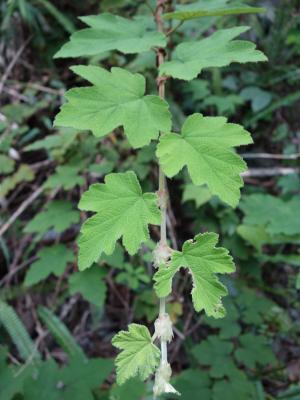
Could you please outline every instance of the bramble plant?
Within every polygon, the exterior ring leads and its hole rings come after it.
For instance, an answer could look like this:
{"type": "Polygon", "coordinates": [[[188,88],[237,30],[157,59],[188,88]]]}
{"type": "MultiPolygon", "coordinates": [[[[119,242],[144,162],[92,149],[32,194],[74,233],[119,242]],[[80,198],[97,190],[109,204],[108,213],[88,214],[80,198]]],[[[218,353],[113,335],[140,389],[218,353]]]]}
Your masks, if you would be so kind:
{"type": "Polygon", "coordinates": [[[129,325],[128,330],[119,332],[111,341],[120,352],[116,359],[117,383],[121,384],[137,375],[144,381],[155,372],[154,397],[166,393],[178,393],[170,383],[171,369],[167,355],[167,345],[173,338],[172,322],[166,310],[166,300],[172,289],[172,280],[181,268],[187,268],[192,277],[193,285],[191,293],[196,312],[204,311],[207,316],[217,318],[225,316],[222,298],[228,293],[217,275],[235,272],[233,260],[226,249],[217,247],[218,235],[214,233],[199,234],[184,243],[181,252],[170,248],[167,236],[167,222],[168,194],[166,177],[171,179],[186,167],[193,185],[206,185],[211,194],[218,196],[222,201],[233,207],[237,207],[243,182],[240,174],[246,170],[246,164],[235,151],[234,147],[252,143],[251,136],[242,126],[228,122],[225,117],[206,117],[198,113],[187,117],[180,133],[172,133],[172,117],[165,96],[166,82],[172,78],[189,81],[197,77],[203,69],[227,66],[233,62],[240,63],[266,61],[265,55],[256,49],[252,42],[235,39],[250,28],[244,26],[217,30],[209,36],[199,41],[183,42],[170,54],[172,34],[187,20],[210,16],[221,16],[262,12],[263,9],[221,0],[201,0],[191,4],[173,7],[172,1],[158,0],[153,14],[155,25],[143,17],[128,19],[107,13],[80,18],[89,28],[75,32],[68,43],[57,53],[56,57],[84,57],[97,55],[109,51],[118,51],[125,54],[139,53],[151,50],[156,51],[158,72],[157,83],[158,95],[146,95],[146,80],[140,73],[132,73],[122,68],[113,68],[109,71],[101,67],[80,65],[72,67],[73,72],[89,82],[89,86],[71,89],[66,94],[66,100],[55,120],[55,125],[92,131],[96,137],[103,137],[121,126],[132,148],[141,148],[153,141],[157,142],[156,154],[159,166],[159,185],[157,193],[143,193],[136,174],[132,171],[108,174],[103,183],[93,184],[83,195],[79,204],[79,209],[96,213],[83,224],[78,242],[79,248],[78,264],[81,271],[91,267],[103,253],[111,255],[119,238],[130,255],[137,253],[142,244],[150,238],[149,225],[160,225],[160,240],[153,253],[154,275],[154,288],[160,300],[159,312],[153,337],[146,326],[133,323],[129,325]],[[160,341],[160,348],[156,345],[155,341],[160,341]],[[176,22],[173,27],[168,20],[176,22]]]}

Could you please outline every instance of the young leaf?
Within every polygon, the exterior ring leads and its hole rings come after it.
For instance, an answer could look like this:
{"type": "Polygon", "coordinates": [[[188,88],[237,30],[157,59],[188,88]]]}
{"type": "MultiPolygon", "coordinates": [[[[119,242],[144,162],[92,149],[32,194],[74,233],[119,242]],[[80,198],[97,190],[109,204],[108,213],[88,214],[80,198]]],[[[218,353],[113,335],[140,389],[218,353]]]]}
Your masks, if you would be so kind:
{"type": "Polygon", "coordinates": [[[63,105],[55,120],[55,125],[70,127],[86,130],[91,130],[95,136],[100,137],[104,136],[119,126],[123,126],[126,134],[131,145],[136,148],[149,144],[152,139],[156,139],[160,131],[169,131],[171,127],[171,117],[168,108],[168,104],[158,96],[150,95],[144,95],[145,91],[145,78],[139,74],[133,74],[121,68],[112,68],[110,73],[102,68],[95,66],[76,66],[71,68],[75,73],[92,83],[93,86],[71,89],[66,93],[67,103],[63,105]]]}
{"type": "Polygon", "coordinates": [[[104,184],[95,184],[91,186],[88,191],[83,194],[78,207],[82,210],[92,211],[98,213],[86,221],[81,228],[81,234],[78,242],[79,246],[79,267],[82,271],[87,268],[94,262],[98,260],[102,252],[110,255],[113,251],[117,240],[123,235],[123,244],[130,254],[135,254],[141,244],[149,239],[148,224],[159,224],[160,220],[160,212],[157,203],[157,195],[153,193],[143,193],[137,178],[134,172],[130,171],[125,173],[113,173],[106,176],[104,184]]]}
{"type": "Polygon", "coordinates": [[[175,50],[172,61],[165,62],[160,67],[160,74],[163,75],[185,80],[193,80],[204,68],[219,67],[223,67],[235,62],[244,63],[251,62],[266,61],[267,59],[263,53],[255,49],[255,45],[249,41],[233,40],[236,37],[248,30],[250,28],[242,26],[217,31],[207,38],[201,40],[196,42],[187,42],[179,44],[175,50]]]}
{"type": "Polygon", "coordinates": [[[175,12],[165,13],[162,17],[166,20],[174,19],[183,21],[188,20],[194,19],[202,17],[217,16],[221,16],[241,14],[247,14],[260,13],[265,11],[265,9],[260,7],[252,7],[240,2],[230,2],[227,0],[199,0],[194,3],[186,5],[181,5],[176,7],[175,12]]]}
{"type": "Polygon", "coordinates": [[[146,326],[135,324],[130,324],[127,331],[122,331],[115,335],[111,343],[118,349],[122,350],[116,359],[117,375],[117,382],[121,385],[127,380],[138,375],[141,380],[146,380],[155,370],[159,363],[160,354],[160,350],[152,343],[151,336],[146,326]]]}
{"type": "Polygon", "coordinates": [[[78,211],[72,209],[72,203],[66,201],[60,200],[56,200],[48,204],[45,210],[38,213],[26,226],[24,230],[27,233],[38,233],[43,234],[47,232],[52,228],[57,232],[62,232],[71,226],[71,225],[79,222],[80,216],[78,211]]]}
{"type": "Polygon", "coordinates": [[[200,114],[194,114],[187,118],[183,125],[181,134],[169,133],[162,136],[158,145],[157,154],[165,174],[169,177],[173,177],[186,165],[192,180],[195,185],[207,185],[212,194],[218,195],[223,201],[234,207],[238,203],[240,196],[240,187],[244,184],[240,175],[246,168],[246,164],[237,154],[233,152],[232,147],[252,143],[251,135],[239,125],[235,124],[227,123],[227,119],[223,117],[204,117],[200,114]]]}
{"type": "Polygon", "coordinates": [[[69,42],[67,43],[56,53],[55,58],[77,57],[97,55],[112,50],[117,50],[126,54],[130,54],[144,52],[154,47],[165,47],[166,43],[166,38],[162,33],[155,31],[149,31],[143,19],[135,19],[131,20],[118,16],[113,15],[109,13],[102,13],[104,14],[82,17],[79,19],[90,27],[76,32],[71,37],[69,42]]]}
{"type": "Polygon", "coordinates": [[[192,276],[193,283],[192,296],[194,307],[196,311],[204,310],[208,316],[212,316],[219,319],[225,315],[225,310],[221,302],[221,298],[227,294],[226,288],[219,280],[216,274],[232,273],[235,269],[232,259],[227,250],[223,248],[215,248],[218,240],[218,235],[214,233],[205,233],[197,235],[193,241],[185,241],[182,252],[174,251],[171,259],[167,265],[161,265],[159,269],[154,276],[155,284],[155,289],[159,297],[164,297],[170,294],[172,286],[172,279],[181,267],[188,268],[192,276]]]}
{"type": "Polygon", "coordinates": [[[65,246],[61,244],[57,244],[50,247],[46,247],[41,250],[37,253],[38,260],[31,264],[29,269],[26,274],[25,280],[24,282],[25,286],[30,286],[35,284],[48,277],[52,273],[57,277],[63,274],[65,270],[67,263],[74,261],[74,255],[72,251],[65,246]]]}
{"type": "Polygon", "coordinates": [[[80,293],[83,297],[85,299],[98,307],[102,307],[104,303],[106,294],[106,286],[102,278],[105,276],[105,271],[100,266],[95,264],[89,269],[85,271],[76,273],[71,275],[69,279],[69,289],[71,294],[80,293]]]}

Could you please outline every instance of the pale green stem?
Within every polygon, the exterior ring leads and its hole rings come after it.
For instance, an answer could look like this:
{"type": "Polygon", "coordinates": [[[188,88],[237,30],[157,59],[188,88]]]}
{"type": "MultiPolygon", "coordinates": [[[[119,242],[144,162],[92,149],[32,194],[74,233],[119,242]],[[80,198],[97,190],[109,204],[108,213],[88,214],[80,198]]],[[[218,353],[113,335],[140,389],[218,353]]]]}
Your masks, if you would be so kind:
{"type": "MultiPolygon", "coordinates": [[[[167,200],[166,179],[165,175],[162,170],[161,166],[159,166],[159,194],[161,214],[160,237],[160,245],[167,245],[167,200]]],[[[161,16],[163,12],[163,6],[162,1],[157,0],[157,8],[155,16],[156,20],[157,27],[160,32],[164,32],[163,22],[161,16]]],[[[167,342],[161,339],[161,364],[167,362],[167,342]]],[[[158,79],[158,86],[159,96],[164,99],[165,97],[165,81],[162,79],[158,79]]],[[[166,298],[160,298],[159,313],[160,317],[166,313],[166,298]]],[[[160,49],[158,51],[158,67],[164,62],[164,51],[160,49]]]]}

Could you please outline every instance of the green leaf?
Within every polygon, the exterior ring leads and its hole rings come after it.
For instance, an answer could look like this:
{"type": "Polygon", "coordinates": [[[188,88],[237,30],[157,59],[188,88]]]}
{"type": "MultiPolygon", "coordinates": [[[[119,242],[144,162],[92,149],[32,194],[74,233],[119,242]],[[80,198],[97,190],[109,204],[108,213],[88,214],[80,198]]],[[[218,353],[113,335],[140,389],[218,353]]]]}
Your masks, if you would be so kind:
{"type": "Polygon", "coordinates": [[[77,185],[83,185],[85,181],[81,176],[78,176],[79,168],[76,166],[65,165],[63,166],[58,166],[54,175],[50,176],[47,180],[44,185],[45,188],[52,188],[52,189],[61,187],[66,190],[70,190],[77,185]]]}
{"type": "Polygon", "coordinates": [[[109,13],[105,13],[98,15],[82,17],[79,19],[90,27],[76,32],[72,35],[69,42],[67,43],[56,53],[55,58],[77,57],[97,55],[112,50],[117,50],[126,54],[130,54],[144,52],[154,47],[165,47],[166,43],[166,38],[162,33],[155,31],[149,31],[144,19],[135,19],[131,20],[118,16],[113,15],[109,13]]]}
{"type": "Polygon", "coordinates": [[[10,400],[18,398],[16,395],[22,393],[23,389],[23,383],[26,378],[33,372],[33,368],[27,364],[25,369],[23,365],[18,369],[13,366],[7,365],[6,361],[8,353],[5,347],[4,348],[0,346],[0,385],[1,389],[0,398],[2,400],[10,400]]]}
{"type": "Polygon", "coordinates": [[[257,257],[264,262],[268,262],[277,264],[278,263],[283,263],[289,265],[300,267],[300,254],[282,254],[277,254],[272,256],[263,254],[258,254],[257,257]]]}
{"type": "Polygon", "coordinates": [[[152,343],[151,336],[146,326],[135,324],[130,324],[128,327],[128,331],[122,331],[115,335],[112,341],[113,346],[123,351],[117,356],[115,363],[117,368],[117,382],[121,385],[127,380],[138,375],[141,380],[146,380],[155,370],[159,363],[160,354],[160,350],[152,343]]]}
{"type": "Polygon", "coordinates": [[[72,251],[65,246],[61,244],[57,244],[50,247],[46,247],[41,250],[37,253],[38,260],[31,264],[26,274],[25,280],[24,282],[25,286],[30,286],[35,284],[45,279],[52,273],[57,277],[63,274],[66,268],[68,262],[74,262],[74,255],[72,251]]]}
{"type": "Polygon", "coordinates": [[[104,303],[106,295],[106,286],[103,277],[107,274],[100,266],[95,264],[89,269],[85,271],[76,273],[71,275],[69,279],[69,286],[70,294],[80,293],[84,299],[97,306],[102,307],[104,303]]]}
{"type": "Polygon", "coordinates": [[[167,20],[174,19],[183,21],[188,20],[194,19],[202,17],[217,16],[223,16],[241,14],[246,14],[261,13],[265,11],[265,9],[260,7],[252,7],[245,4],[241,2],[230,2],[227,0],[201,0],[188,5],[177,6],[174,12],[167,13],[163,15],[163,18],[167,20]]]}
{"type": "Polygon", "coordinates": [[[219,115],[231,115],[235,113],[236,107],[242,104],[243,104],[243,99],[239,96],[235,95],[230,95],[220,96],[214,95],[207,97],[204,99],[203,104],[205,107],[210,106],[215,106],[219,115]]]}
{"type": "Polygon", "coordinates": [[[216,329],[214,328],[220,329],[219,335],[220,339],[229,339],[234,337],[238,337],[241,331],[240,325],[238,321],[239,314],[237,309],[233,302],[227,298],[223,301],[227,312],[225,317],[221,319],[216,319],[209,317],[204,317],[204,322],[212,328],[216,329]]]}
{"type": "Polygon", "coordinates": [[[261,326],[264,320],[270,316],[270,312],[275,304],[270,300],[264,297],[262,297],[255,291],[249,289],[245,287],[242,287],[241,290],[236,299],[236,302],[240,309],[242,319],[244,323],[251,325],[261,326]]]}
{"type": "Polygon", "coordinates": [[[207,187],[203,186],[196,186],[193,184],[186,184],[184,188],[182,202],[186,202],[191,200],[195,201],[197,209],[198,208],[199,208],[210,200],[212,196],[211,193],[207,187]]]}
{"type": "Polygon", "coordinates": [[[55,200],[46,206],[46,209],[38,213],[25,227],[24,232],[29,233],[38,233],[43,234],[47,232],[51,229],[53,229],[57,232],[62,232],[71,226],[71,225],[79,222],[80,216],[78,211],[73,210],[71,202],[60,200],[55,200]]]}
{"type": "Polygon", "coordinates": [[[231,400],[235,399],[242,400],[253,400],[254,396],[254,388],[253,384],[249,381],[244,373],[236,369],[236,371],[231,375],[229,380],[225,380],[217,381],[216,382],[213,387],[213,395],[212,400],[231,400]]]}
{"type": "Polygon", "coordinates": [[[135,254],[139,248],[141,243],[146,242],[149,238],[148,224],[159,224],[160,220],[160,212],[157,203],[157,195],[153,193],[143,193],[137,178],[134,172],[130,171],[125,173],[113,173],[106,176],[104,184],[97,184],[91,185],[88,191],[83,194],[79,204],[79,209],[96,212],[96,214],[87,220],[83,225],[81,229],[81,234],[78,242],[79,246],[79,268],[82,270],[87,268],[94,262],[98,260],[102,252],[110,255],[114,250],[116,241],[122,236],[123,238],[123,244],[130,254],[135,254]]]}
{"type": "Polygon", "coordinates": [[[109,399],[112,400],[140,400],[146,396],[146,386],[144,383],[137,379],[131,379],[124,384],[122,386],[114,385],[110,391],[110,395],[109,399]]]}
{"type": "Polygon", "coordinates": [[[40,354],[25,327],[23,323],[12,307],[4,302],[0,300],[0,322],[4,327],[17,348],[20,355],[23,360],[29,363],[32,362],[39,361],[41,358],[40,354]]]}
{"type": "Polygon", "coordinates": [[[276,244],[291,243],[300,244],[300,237],[299,233],[294,235],[275,234],[271,234],[266,231],[266,226],[256,225],[248,225],[242,224],[237,227],[237,232],[243,239],[247,241],[260,252],[261,252],[263,244],[276,244]]]}
{"type": "Polygon", "coordinates": [[[225,376],[228,376],[228,372],[236,368],[230,356],[233,350],[233,345],[231,342],[222,340],[217,336],[211,335],[204,341],[197,345],[193,348],[192,353],[200,364],[206,366],[210,366],[209,373],[211,377],[216,378],[221,378],[225,376]]]}
{"type": "Polygon", "coordinates": [[[227,294],[226,288],[219,280],[216,274],[232,273],[235,269],[232,259],[227,250],[223,248],[215,248],[218,240],[218,235],[214,233],[206,233],[197,235],[193,241],[185,241],[182,252],[174,251],[170,261],[166,265],[161,265],[159,269],[154,276],[155,284],[155,289],[159,297],[164,297],[170,294],[172,285],[172,279],[176,273],[182,267],[188,268],[192,276],[193,283],[192,296],[195,310],[198,311],[204,310],[208,316],[212,316],[219,318],[225,316],[225,310],[221,302],[221,298],[227,294]]]}
{"type": "Polygon", "coordinates": [[[296,289],[299,290],[300,290],[300,271],[297,275],[296,280],[296,289]]]}
{"type": "Polygon", "coordinates": [[[86,357],[82,349],[77,343],[68,329],[64,324],[52,311],[45,307],[41,306],[38,309],[38,314],[41,319],[47,327],[58,343],[67,354],[71,357],[78,357],[78,359],[83,359],[81,360],[86,361],[86,357]]]}
{"type": "Polygon", "coordinates": [[[112,68],[110,72],[102,68],[95,66],[76,66],[71,68],[75,73],[92,83],[93,86],[71,89],[66,93],[67,103],[63,105],[55,120],[55,125],[76,128],[86,130],[90,130],[98,137],[102,137],[122,125],[130,143],[134,147],[141,147],[149,144],[152,139],[156,139],[160,131],[170,131],[171,125],[171,116],[168,110],[168,104],[158,96],[150,95],[144,96],[145,90],[145,78],[139,74],[133,74],[121,68],[112,68]]]}
{"type": "Polygon", "coordinates": [[[58,368],[55,362],[51,359],[43,363],[36,374],[26,381],[24,389],[24,400],[40,400],[46,398],[52,400],[94,400],[92,390],[100,386],[111,371],[112,367],[112,361],[104,359],[90,359],[84,362],[80,359],[75,358],[70,360],[70,364],[63,368],[58,368]]]}
{"type": "Polygon", "coordinates": [[[1,182],[0,193],[0,199],[3,198],[18,185],[21,183],[27,182],[31,182],[34,178],[35,175],[33,171],[29,166],[25,164],[21,164],[17,171],[12,175],[7,177],[1,182]]]}
{"type": "Polygon", "coordinates": [[[72,21],[65,13],[60,11],[51,1],[45,0],[37,0],[37,4],[38,3],[45,8],[48,13],[60,24],[63,29],[69,33],[73,33],[75,29],[74,25],[72,21]]]}
{"type": "Polygon", "coordinates": [[[300,216],[299,212],[300,206],[300,196],[295,196],[286,202],[277,197],[269,195],[258,194],[254,194],[249,196],[245,196],[239,207],[240,207],[245,214],[244,220],[243,222],[247,225],[255,225],[259,222],[260,225],[264,225],[268,234],[273,235],[279,234],[290,235],[295,235],[300,233],[300,216]]]}
{"type": "Polygon", "coordinates": [[[240,94],[243,99],[251,101],[251,107],[254,113],[260,111],[269,105],[272,99],[272,94],[258,87],[250,86],[252,87],[247,87],[243,89],[240,93],[240,94]]]}
{"type": "Polygon", "coordinates": [[[0,175],[3,175],[8,174],[14,171],[15,161],[11,158],[3,154],[0,154],[0,175]]]}
{"type": "Polygon", "coordinates": [[[227,119],[223,117],[203,117],[202,114],[193,114],[187,118],[183,125],[181,134],[169,133],[162,136],[158,145],[157,154],[165,174],[169,177],[173,177],[186,165],[192,180],[195,185],[201,185],[206,184],[212,194],[218,195],[222,200],[232,206],[236,206],[240,197],[240,187],[244,184],[240,175],[246,168],[246,163],[232,150],[233,146],[237,146],[252,143],[251,135],[238,124],[227,123],[227,119]]]}
{"type": "Polygon", "coordinates": [[[242,363],[242,364],[251,369],[253,369],[258,365],[265,366],[269,364],[274,364],[276,361],[273,351],[266,338],[262,336],[257,336],[250,333],[239,336],[240,346],[235,352],[235,356],[238,362],[242,363]]]}
{"type": "Polygon", "coordinates": [[[247,241],[254,247],[259,251],[261,251],[262,246],[266,243],[270,243],[272,240],[270,235],[266,232],[264,227],[259,225],[255,226],[247,225],[242,224],[237,227],[237,231],[240,236],[245,240],[247,241]]]}
{"type": "Polygon", "coordinates": [[[25,147],[25,151],[32,151],[41,149],[49,151],[49,152],[54,158],[62,156],[75,140],[77,135],[78,135],[78,131],[70,128],[63,128],[60,132],[55,134],[49,135],[42,139],[34,142],[25,147]]]}
{"type": "Polygon", "coordinates": [[[163,63],[160,67],[160,74],[163,75],[185,80],[192,80],[205,68],[229,66],[232,62],[246,63],[251,62],[266,61],[267,59],[263,53],[255,49],[255,45],[249,41],[233,40],[234,38],[247,31],[250,28],[242,26],[228,29],[219,30],[215,32],[209,37],[196,42],[187,42],[179,44],[176,48],[171,61],[163,63]]]}
{"type": "Polygon", "coordinates": [[[174,379],[174,384],[178,390],[181,394],[180,399],[183,400],[190,400],[194,398],[196,393],[198,399],[211,399],[211,392],[210,388],[211,384],[209,376],[206,372],[194,369],[186,369],[178,376],[174,379]]]}

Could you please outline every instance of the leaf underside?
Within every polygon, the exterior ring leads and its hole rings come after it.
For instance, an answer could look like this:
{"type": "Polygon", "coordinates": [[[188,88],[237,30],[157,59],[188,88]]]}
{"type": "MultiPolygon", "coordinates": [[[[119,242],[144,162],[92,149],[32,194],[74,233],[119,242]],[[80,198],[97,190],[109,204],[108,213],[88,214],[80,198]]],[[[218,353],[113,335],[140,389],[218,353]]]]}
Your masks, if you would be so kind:
{"type": "Polygon", "coordinates": [[[117,369],[117,382],[121,385],[127,380],[138,375],[141,380],[146,380],[155,370],[159,364],[160,350],[152,343],[151,336],[147,327],[137,324],[130,324],[127,331],[122,331],[115,335],[111,343],[117,348],[121,350],[115,361],[117,369]]]}

